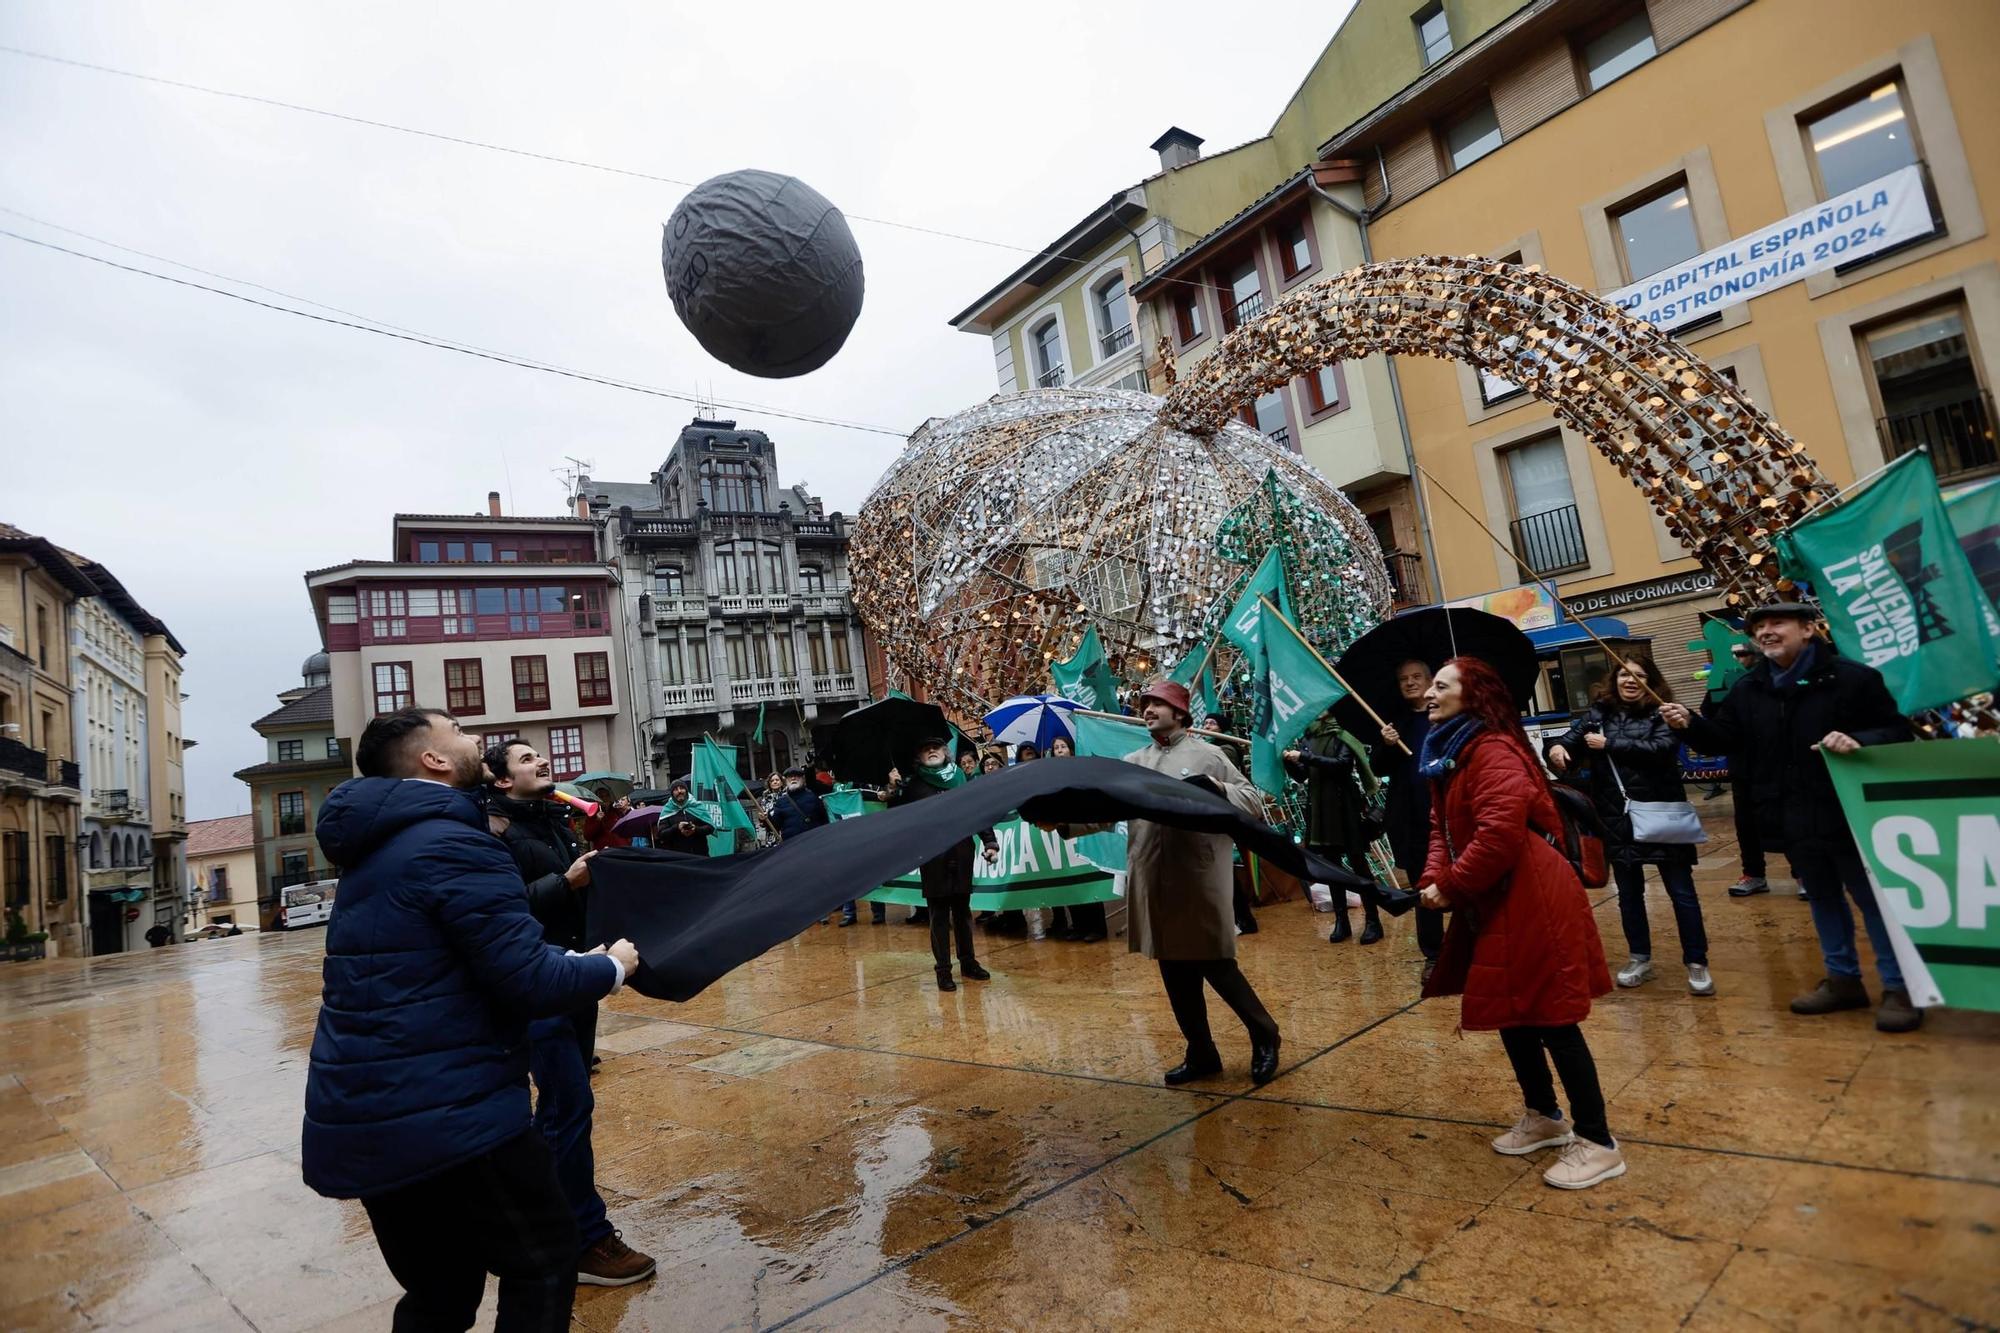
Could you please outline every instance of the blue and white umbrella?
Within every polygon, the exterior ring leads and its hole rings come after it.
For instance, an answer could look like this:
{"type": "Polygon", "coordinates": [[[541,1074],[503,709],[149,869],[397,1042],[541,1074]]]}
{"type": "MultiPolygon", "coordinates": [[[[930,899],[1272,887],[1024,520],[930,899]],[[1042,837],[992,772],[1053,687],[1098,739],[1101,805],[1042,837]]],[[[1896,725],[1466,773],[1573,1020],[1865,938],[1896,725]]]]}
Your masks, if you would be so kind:
{"type": "Polygon", "coordinates": [[[1041,694],[1011,697],[984,716],[984,722],[992,730],[995,742],[1015,744],[1031,743],[1044,752],[1058,735],[1075,742],[1075,727],[1070,714],[1082,705],[1061,695],[1041,694]]]}

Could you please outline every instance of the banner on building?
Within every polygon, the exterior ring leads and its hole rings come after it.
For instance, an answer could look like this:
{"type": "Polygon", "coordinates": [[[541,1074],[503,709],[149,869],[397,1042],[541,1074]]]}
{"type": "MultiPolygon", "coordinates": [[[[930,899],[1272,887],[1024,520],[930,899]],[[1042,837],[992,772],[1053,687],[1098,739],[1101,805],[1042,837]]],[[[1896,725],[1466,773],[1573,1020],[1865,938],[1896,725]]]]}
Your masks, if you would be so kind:
{"type": "Polygon", "coordinates": [[[1920,1008],[1937,1005],[2000,1011],[2000,745],[1985,741],[1965,740],[1868,747],[1847,755],[1825,756],[1848,821],[1868,867],[1912,1001],[1920,1008]]]}
{"type": "MultiPolygon", "coordinates": [[[[1083,856],[1074,844],[1016,817],[994,827],[999,843],[999,858],[989,864],[982,855],[974,859],[973,910],[1005,911],[1112,901],[1119,897],[1113,875],[1083,856]]],[[[920,875],[914,870],[865,896],[868,901],[918,906],[923,904],[920,875]]]]}
{"type": "Polygon", "coordinates": [[[1508,620],[1523,631],[1553,627],[1558,621],[1554,595],[1548,587],[1539,584],[1521,585],[1471,597],[1450,601],[1445,605],[1474,609],[1508,620]]]}
{"type": "Polygon", "coordinates": [[[1945,507],[1928,454],[1919,450],[1895,461],[1853,499],[1794,525],[1776,541],[1787,576],[1810,582],[1840,652],[1880,671],[1901,712],[1910,713],[1940,706],[1993,687],[2000,674],[2000,618],[1982,590],[1945,507]]]}
{"type": "Polygon", "coordinates": [[[1706,317],[1816,274],[1931,233],[1935,228],[1919,165],[1912,164],[1605,295],[1604,299],[1636,317],[1668,329],[1706,317]]]}

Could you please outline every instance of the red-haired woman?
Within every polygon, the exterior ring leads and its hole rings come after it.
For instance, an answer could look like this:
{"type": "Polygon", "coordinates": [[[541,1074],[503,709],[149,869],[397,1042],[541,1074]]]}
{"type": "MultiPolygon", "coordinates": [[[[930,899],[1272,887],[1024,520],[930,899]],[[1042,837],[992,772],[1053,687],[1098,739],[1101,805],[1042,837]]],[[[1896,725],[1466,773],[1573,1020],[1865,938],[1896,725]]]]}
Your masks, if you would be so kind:
{"type": "Polygon", "coordinates": [[[1424,699],[1431,725],[1419,759],[1419,774],[1432,784],[1432,834],[1420,892],[1423,906],[1452,913],[1438,968],[1424,988],[1425,996],[1461,994],[1463,1029],[1498,1030],[1523,1094],[1527,1112],[1511,1130],[1492,1141],[1497,1152],[1521,1156],[1548,1146],[1563,1150],[1543,1179],[1558,1188],[1581,1189],[1625,1173],[1625,1162],[1608,1128],[1596,1067],[1579,1026],[1594,998],[1612,990],[1604,952],[1583,888],[1567,860],[1544,835],[1560,836],[1561,824],[1543,772],[1533,757],[1509,691],[1495,670],[1479,659],[1457,657],[1440,669],[1424,699]],[[1562,1120],[1549,1070],[1551,1060],[1567,1094],[1571,1120],[1562,1120]]]}

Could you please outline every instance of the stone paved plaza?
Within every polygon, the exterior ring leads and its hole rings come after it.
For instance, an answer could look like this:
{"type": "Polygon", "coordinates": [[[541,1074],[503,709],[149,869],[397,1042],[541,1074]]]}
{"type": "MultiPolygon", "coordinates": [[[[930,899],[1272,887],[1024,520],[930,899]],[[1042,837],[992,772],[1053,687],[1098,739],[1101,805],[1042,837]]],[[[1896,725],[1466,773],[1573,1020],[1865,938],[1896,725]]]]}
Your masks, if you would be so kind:
{"type": "MultiPolygon", "coordinates": [[[[602,1022],[596,1141],[600,1181],[626,1239],[661,1261],[652,1283],[579,1293],[575,1322],[584,1329],[861,1328],[1969,1328],[2000,1322],[2000,1016],[1936,1012],[1918,1036],[1878,1037],[1866,1012],[1799,1020],[1783,1004],[1820,975],[1804,904],[1788,893],[1732,902],[1726,843],[1700,871],[1720,996],[1687,995],[1663,895],[1653,894],[1660,978],[1602,1001],[1587,1027],[1631,1172],[1587,1193],[1553,1192],[1538,1180],[1546,1160],[1498,1157],[1486,1140],[1518,1114],[1517,1093],[1495,1037],[1456,1034],[1456,1001],[1416,1002],[1417,959],[1407,923],[1371,949],[1325,943],[1329,920],[1296,903],[1269,908],[1242,962],[1285,1028],[1284,1075],[1253,1093],[1244,1034],[1213,1004],[1229,1075],[1185,1091],[1157,1084],[1181,1051],[1153,966],[1110,943],[991,941],[992,982],[938,995],[921,931],[897,925],[813,929],[684,1007],[620,995],[602,1022]]],[[[0,971],[0,1329],[386,1329],[395,1292],[358,1206],[318,1199],[299,1182],[299,1123],[322,935],[220,940],[98,960],[16,965],[0,971]]],[[[1595,895],[1608,952],[1624,956],[1609,892],[1595,895]]]]}

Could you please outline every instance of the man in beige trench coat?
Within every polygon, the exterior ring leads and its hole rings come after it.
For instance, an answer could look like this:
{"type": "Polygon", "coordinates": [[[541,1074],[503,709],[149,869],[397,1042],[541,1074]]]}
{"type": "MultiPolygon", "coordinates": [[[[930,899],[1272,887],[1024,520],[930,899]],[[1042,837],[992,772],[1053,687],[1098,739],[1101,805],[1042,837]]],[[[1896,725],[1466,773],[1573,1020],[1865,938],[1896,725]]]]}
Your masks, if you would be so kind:
{"type": "MultiPolygon", "coordinates": [[[[1221,1073],[1222,1063],[1210,1031],[1203,984],[1211,985],[1248,1029],[1252,1046],[1251,1075],[1259,1086],[1276,1076],[1280,1031],[1237,965],[1231,840],[1227,836],[1181,830],[1151,821],[1129,822],[1127,890],[1130,950],[1157,961],[1172,1010],[1187,1043],[1184,1063],[1164,1073],[1165,1084],[1177,1085],[1221,1073]]],[[[1191,733],[1190,697],[1185,686],[1167,680],[1148,687],[1137,702],[1153,742],[1125,760],[1183,780],[1198,779],[1254,820],[1265,818],[1261,794],[1220,750],[1191,733]]]]}

